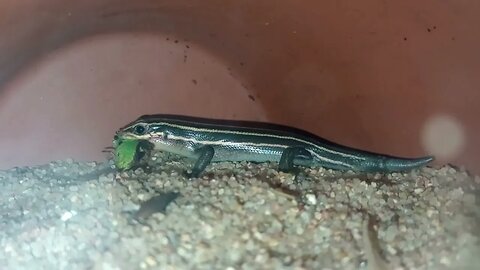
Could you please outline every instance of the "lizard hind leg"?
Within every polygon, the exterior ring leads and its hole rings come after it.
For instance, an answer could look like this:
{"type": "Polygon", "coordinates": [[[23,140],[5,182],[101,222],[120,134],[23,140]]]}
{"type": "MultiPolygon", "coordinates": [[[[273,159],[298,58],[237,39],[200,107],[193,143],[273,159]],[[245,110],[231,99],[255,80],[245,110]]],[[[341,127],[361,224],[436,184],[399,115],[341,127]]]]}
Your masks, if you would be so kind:
{"type": "Polygon", "coordinates": [[[295,165],[310,166],[313,162],[313,157],[310,152],[303,147],[289,147],[284,150],[280,159],[279,166],[279,170],[283,172],[291,172],[298,173],[298,168],[295,167],[295,165]]]}

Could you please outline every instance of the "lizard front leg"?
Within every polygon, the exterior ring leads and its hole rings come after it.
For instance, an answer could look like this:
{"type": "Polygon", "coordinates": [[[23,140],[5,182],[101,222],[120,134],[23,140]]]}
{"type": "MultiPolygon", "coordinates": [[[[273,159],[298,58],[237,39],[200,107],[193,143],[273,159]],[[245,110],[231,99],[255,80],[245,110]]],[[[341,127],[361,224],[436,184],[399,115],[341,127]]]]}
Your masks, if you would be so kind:
{"type": "Polygon", "coordinates": [[[198,157],[192,169],[192,173],[185,173],[187,178],[195,178],[199,176],[211,162],[213,158],[215,152],[213,147],[209,145],[208,145],[195,149],[195,154],[199,156],[198,157]]]}

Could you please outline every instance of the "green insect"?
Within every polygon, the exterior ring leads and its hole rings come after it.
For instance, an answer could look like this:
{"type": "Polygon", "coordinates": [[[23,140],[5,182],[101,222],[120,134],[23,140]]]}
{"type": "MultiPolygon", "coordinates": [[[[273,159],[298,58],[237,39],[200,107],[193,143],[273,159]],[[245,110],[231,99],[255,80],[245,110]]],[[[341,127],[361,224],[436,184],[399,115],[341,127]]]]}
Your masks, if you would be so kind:
{"type": "Polygon", "coordinates": [[[152,148],[149,142],[142,140],[128,139],[120,140],[116,139],[113,143],[115,149],[115,153],[114,158],[116,168],[121,171],[127,170],[139,166],[142,159],[145,155],[149,153],[152,148]]]}

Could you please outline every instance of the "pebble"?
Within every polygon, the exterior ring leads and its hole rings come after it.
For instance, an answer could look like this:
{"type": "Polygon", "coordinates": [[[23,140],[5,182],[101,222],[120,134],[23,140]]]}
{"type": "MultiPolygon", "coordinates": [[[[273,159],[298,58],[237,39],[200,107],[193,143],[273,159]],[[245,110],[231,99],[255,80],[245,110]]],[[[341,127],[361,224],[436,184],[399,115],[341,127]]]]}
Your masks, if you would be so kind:
{"type": "Polygon", "coordinates": [[[61,217],[61,220],[65,222],[66,221],[70,219],[74,216],[74,213],[67,211],[68,212],[64,212],[61,217]]]}
{"type": "Polygon", "coordinates": [[[145,262],[148,266],[153,267],[157,265],[157,262],[154,257],[150,256],[148,256],[147,258],[146,256],[145,262]]]}
{"type": "Polygon", "coordinates": [[[307,203],[310,205],[316,205],[317,203],[317,199],[315,195],[313,194],[309,194],[311,193],[305,195],[307,203]]]}
{"type": "Polygon", "coordinates": [[[414,190],[415,194],[419,194],[423,192],[425,190],[422,188],[417,188],[415,189],[414,190]]]}

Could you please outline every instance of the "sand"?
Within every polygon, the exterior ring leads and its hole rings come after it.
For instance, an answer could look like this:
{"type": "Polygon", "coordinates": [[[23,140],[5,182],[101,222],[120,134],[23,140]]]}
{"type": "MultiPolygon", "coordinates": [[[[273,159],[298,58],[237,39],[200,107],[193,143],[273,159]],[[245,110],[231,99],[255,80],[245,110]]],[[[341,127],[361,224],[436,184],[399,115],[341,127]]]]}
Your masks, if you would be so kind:
{"type": "Polygon", "coordinates": [[[219,163],[209,166],[204,175],[197,179],[186,179],[182,172],[191,165],[183,160],[157,154],[152,157],[148,173],[141,169],[119,173],[112,172],[112,160],[102,163],[67,160],[34,167],[21,167],[0,171],[0,269],[271,269],[476,269],[480,263],[480,177],[469,175],[465,170],[446,166],[385,175],[344,173],[318,168],[303,169],[301,174],[296,176],[278,172],[275,164],[219,163]],[[144,203],[150,199],[177,191],[179,196],[170,200],[159,199],[165,204],[152,208],[144,203]],[[139,219],[137,213],[143,203],[144,209],[139,219]]]}

